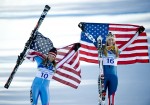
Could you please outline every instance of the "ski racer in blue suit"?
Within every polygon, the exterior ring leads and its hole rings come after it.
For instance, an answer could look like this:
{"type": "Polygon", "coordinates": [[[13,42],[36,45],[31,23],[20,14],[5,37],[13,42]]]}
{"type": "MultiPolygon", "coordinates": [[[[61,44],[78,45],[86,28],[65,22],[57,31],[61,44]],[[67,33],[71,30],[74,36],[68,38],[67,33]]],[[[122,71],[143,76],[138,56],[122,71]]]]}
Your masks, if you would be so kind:
{"type": "Polygon", "coordinates": [[[108,105],[114,105],[114,99],[115,93],[117,89],[118,83],[117,68],[117,59],[119,56],[119,51],[117,45],[116,47],[115,38],[114,36],[110,31],[106,39],[106,43],[103,47],[103,57],[102,55],[103,63],[103,67],[104,83],[104,93],[102,94],[106,95],[107,88],[108,90],[108,96],[109,102],[108,100],[108,105]]]}
{"type": "Polygon", "coordinates": [[[40,96],[42,105],[50,105],[50,96],[49,85],[51,77],[54,72],[55,65],[56,63],[55,64],[55,60],[57,53],[57,52],[56,48],[52,48],[49,52],[47,57],[35,56],[34,59],[37,63],[38,67],[37,66],[38,70],[37,73],[34,79],[31,87],[30,96],[30,100],[32,104],[33,105],[37,105],[39,96],[40,96]]]}

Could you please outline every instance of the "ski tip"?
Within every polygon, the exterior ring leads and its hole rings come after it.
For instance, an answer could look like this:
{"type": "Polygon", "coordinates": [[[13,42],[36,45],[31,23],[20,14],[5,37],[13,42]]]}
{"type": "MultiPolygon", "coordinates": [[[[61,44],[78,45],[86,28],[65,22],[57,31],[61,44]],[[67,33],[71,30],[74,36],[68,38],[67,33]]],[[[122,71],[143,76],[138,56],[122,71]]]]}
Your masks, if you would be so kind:
{"type": "Polygon", "coordinates": [[[50,10],[51,7],[49,5],[45,5],[45,8],[47,11],[50,10]]]}
{"type": "Polygon", "coordinates": [[[4,87],[4,88],[8,89],[9,87],[10,86],[6,84],[4,87]]]}

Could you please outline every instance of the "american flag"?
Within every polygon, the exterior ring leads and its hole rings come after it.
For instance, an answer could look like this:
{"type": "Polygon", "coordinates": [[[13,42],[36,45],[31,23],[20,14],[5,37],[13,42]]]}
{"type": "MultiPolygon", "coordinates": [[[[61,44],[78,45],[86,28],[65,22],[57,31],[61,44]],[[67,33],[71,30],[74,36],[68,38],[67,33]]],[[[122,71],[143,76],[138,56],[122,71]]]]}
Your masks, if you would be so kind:
{"type": "Polygon", "coordinates": [[[34,50],[38,52],[41,52],[43,54],[48,54],[48,51],[53,48],[53,44],[51,40],[48,38],[44,36],[39,32],[36,32],[35,37],[35,38],[32,42],[30,46],[30,49],[34,50]]]}
{"type": "Polygon", "coordinates": [[[101,43],[105,44],[106,38],[109,32],[113,32],[111,33],[116,35],[115,36],[116,43],[121,52],[120,56],[118,60],[118,64],[122,65],[125,64],[144,63],[149,63],[148,46],[147,37],[146,32],[141,32],[140,35],[138,31],[140,27],[141,26],[136,25],[126,24],[116,24],[98,23],[88,23],[82,22],[78,25],[80,25],[82,30],[81,34],[81,38],[80,43],[81,43],[80,54],[80,60],[87,62],[94,63],[98,63],[98,54],[96,46],[97,41],[97,37],[100,36],[103,38],[103,42],[101,43]],[[92,40],[94,41],[91,41],[92,40]]]}
{"type": "MultiPolygon", "coordinates": [[[[57,48],[57,53],[58,53],[56,57],[56,63],[57,63],[56,67],[56,71],[52,77],[55,80],[59,82],[74,88],[77,89],[81,81],[81,73],[78,50],[80,46],[80,43],[75,43],[73,44],[72,44],[62,48],[57,48]]],[[[35,39],[33,41],[30,46],[30,48],[27,54],[26,53],[26,58],[32,61],[34,61],[34,57],[37,56],[42,56],[40,57],[45,58],[46,54],[48,54],[49,50],[53,47],[53,45],[52,41],[48,38],[44,37],[41,33],[37,32],[36,35],[35,39]]]]}
{"type": "Polygon", "coordinates": [[[80,83],[81,81],[81,70],[80,66],[79,55],[78,48],[80,47],[80,43],[75,43],[70,45],[69,45],[65,47],[61,48],[57,50],[58,52],[57,56],[56,57],[56,61],[58,62],[56,68],[57,69],[56,72],[52,78],[55,80],[60,82],[64,84],[72,87],[76,89],[80,83]]]}

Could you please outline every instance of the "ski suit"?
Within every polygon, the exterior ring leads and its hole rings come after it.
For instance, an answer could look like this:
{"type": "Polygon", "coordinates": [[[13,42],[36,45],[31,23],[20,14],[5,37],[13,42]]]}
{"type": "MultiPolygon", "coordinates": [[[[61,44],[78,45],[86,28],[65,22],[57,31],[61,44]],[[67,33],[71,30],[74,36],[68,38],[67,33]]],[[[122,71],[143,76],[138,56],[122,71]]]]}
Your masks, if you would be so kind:
{"type": "Polygon", "coordinates": [[[108,50],[107,56],[107,58],[104,54],[102,58],[103,58],[103,68],[104,72],[103,70],[104,74],[104,85],[105,87],[104,88],[106,93],[107,88],[108,90],[109,103],[113,103],[112,105],[114,105],[114,97],[115,93],[117,89],[118,84],[117,69],[117,58],[116,56],[112,51],[108,50]]]}
{"type": "Polygon", "coordinates": [[[32,104],[33,105],[37,105],[38,101],[38,97],[40,96],[42,105],[49,105],[50,95],[49,87],[50,79],[53,73],[53,69],[54,67],[53,65],[49,60],[45,66],[43,63],[43,59],[41,57],[37,56],[35,58],[34,56],[34,60],[37,62],[38,68],[37,66],[38,70],[37,73],[34,79],[31,87],[30,96],[30,100],[32,104]]]}

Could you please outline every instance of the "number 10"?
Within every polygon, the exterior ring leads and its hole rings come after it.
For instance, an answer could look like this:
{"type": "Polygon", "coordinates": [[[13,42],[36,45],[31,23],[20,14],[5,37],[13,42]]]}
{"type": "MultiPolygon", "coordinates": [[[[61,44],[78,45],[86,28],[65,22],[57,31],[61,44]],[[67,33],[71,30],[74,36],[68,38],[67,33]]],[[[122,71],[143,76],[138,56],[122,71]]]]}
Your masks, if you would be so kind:
{"type": "Polygon", "coordinates": [[[44,77],[46,79],[48,76],[48,74],[42,72],[41,78],[42,77],[44,77]]]}

